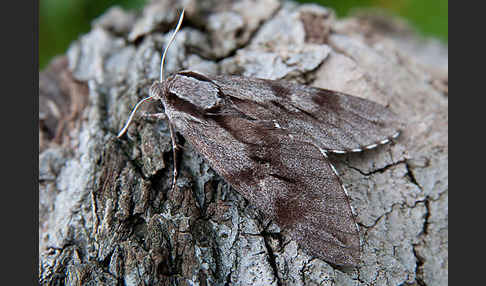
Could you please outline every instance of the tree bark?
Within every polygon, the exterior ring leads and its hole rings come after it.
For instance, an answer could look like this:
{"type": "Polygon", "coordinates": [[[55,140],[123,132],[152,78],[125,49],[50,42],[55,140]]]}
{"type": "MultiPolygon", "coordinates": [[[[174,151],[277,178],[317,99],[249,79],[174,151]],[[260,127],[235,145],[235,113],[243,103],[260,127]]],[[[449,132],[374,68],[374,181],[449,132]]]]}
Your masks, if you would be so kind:
{"type": "MultiPolygon", "coordinates": [[[[178,156],[179,174],[177,189],[171,190],[173,163],[171,142],[167,122],[145,120],[139,115],[123,140],[115,138],[136,102],[147,95],[151,83],[159,78],[161,53],[177,20],[181,6],[175,1],[153,1],[139,14],[114,7],[92,23],[92,30],[73,43],[66,54],[57,59],[40,75],[39,246],[39,279],[42,284],[169,285],[448,285],[448,48],[435,40],[421,38],[401,21],[372,13],[363,13],[338,21],[330,8],[274,0],[208,1],[185,0],[186,19],[167,55],[165,69],[166,75],[184,69],[210,74],[236,74],[273,79],[282,79],[343,92],[384,104],[399,115],[408,127],[394,143],[360,153],[330,157],[341,175],[356,213],[363,245],[360,265],[353,269],[339,268],[307,254],[279,228],[263,221],[258,209],[250,205],[204,162],[203,158],[179,137],[182,147],[178,156]]],[[[160,102],[144,106],[144,112],[162,112],[160,102]]]]}

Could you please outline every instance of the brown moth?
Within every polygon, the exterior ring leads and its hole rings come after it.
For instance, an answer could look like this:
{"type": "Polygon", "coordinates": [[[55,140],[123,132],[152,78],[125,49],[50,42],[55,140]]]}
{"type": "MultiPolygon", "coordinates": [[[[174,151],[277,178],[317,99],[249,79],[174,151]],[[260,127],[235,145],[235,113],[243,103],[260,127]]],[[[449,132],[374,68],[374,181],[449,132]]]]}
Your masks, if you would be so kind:
{"type": "MultiPolygon", "coordinates": [[[[150,89],[150,96],[138,103],[125,126],[119,133],[119,138],[125,132],[138,106],[148,99],[160,99],[165,109],[165,116],[169,120],[174,152],[176,148],[174,133],[174,127],[207,161],[214,170],[269,219],[273,220],[308,252],[336,265],[355,266],[360,262],[360,245],[359,230],[345,189],[336,170],[328,159],[327,153],[342,154],[370,149],[389,142],[399,135],[400,123],[397,116],[383,106],[367,100],[338,92],[286,82],[237,76],[206,76],[192,71],[183,71],[163,80],[163,64],[166,52],[182,22],[183,10],[176,29],[163,54],[161,66],[161,80],[153,83],[150,89]]],[[[177,176],[177,167],[174,165],[174,181],[177,176]]]]}

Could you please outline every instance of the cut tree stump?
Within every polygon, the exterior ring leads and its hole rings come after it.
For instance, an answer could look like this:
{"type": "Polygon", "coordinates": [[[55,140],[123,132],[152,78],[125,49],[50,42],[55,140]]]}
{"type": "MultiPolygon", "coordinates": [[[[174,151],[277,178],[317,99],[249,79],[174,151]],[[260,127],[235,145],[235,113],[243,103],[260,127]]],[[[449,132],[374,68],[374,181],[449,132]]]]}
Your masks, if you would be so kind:
{"type": "MultiPolygon", "coordinates": [[[[299,285],[448,285],[448,48],[435,40],[421,38],[401,21],[373,13],[361,13],[349,18],[337,20],[330,8],[274,0],[210,1],[180,1],[153,1],[139,14],[114,7],[92,23],[92,31],[72,43],[67,53],[55,60],[40,74],[39,209],[39,281],[48,285],[299,285]],[[167,56],[165,68],[166,74],[186,69],[208,74],[235,74],[272,79],[281,79],[344,92],[386,105],[403,119],[407,127],[395,142],[367,152],[331,157],[349,193],[350,201],[356,212],[362,243],[361,263],[357,268],[345,269],[331,265],[306,253],[277,226],[264,220],[261,214],[209,167],[180,135],[179,177],[176,190],[171,190],[173,162],[168,122],[148,120],[139,115],[123,140],[115,138],[136,102],[147,95],[151,83],[159,78],[161,53],[177,20],[183,4],[186,9],[186,18],[167,56]]],[[[162,112],[162,105],[158,102],[145,105],[142,112],[162,112]]]]}

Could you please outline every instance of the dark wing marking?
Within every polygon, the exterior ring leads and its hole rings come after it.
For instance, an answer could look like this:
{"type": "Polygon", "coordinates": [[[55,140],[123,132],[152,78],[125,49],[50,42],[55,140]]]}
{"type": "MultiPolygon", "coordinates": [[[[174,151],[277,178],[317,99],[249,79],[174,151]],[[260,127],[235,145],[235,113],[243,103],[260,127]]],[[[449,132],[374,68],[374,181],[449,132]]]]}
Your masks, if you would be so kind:
{"type": "Polygon", "coordinates": [[[173,96],[165,105],[167,114],[177,129],[194,147],[197,151],[205,157],[213,169],[221,175],[242,195],[290,234],[306,251],[337,265],[355,265],[359,262],[360,254],[359,236],[348,200],[339,180],[327,160],[315,146],[289,137],[286,129],[276,128],[273,121],[251,116],[241,111],[241,105],[250,104],[244,100],[239,104],[234,105],[229,103],[223,105],[216,111],[206,112],[200,109],[192,112],[179,112],[178,106],[185,105],[184,110],[197,107],[188,102],[173,96]],[[186,115],[192,117],[184,119],[186,115]]]}
{"type": "Polygon", "coordinates": [[[232,76],[220,76],[212,79],[220,88],[222,93],[230,98],[236,108],[250,117],[274,121],[276,125],[286,130],[295,138],[305,142],[310,142],[324,150],[338,153],[353,152],[369,149],[388,142],[399,134],[402,125],[397,116],[382,105],[357,97],[333,91],[305,86],[282,81],[278,81],[232,76]]]}

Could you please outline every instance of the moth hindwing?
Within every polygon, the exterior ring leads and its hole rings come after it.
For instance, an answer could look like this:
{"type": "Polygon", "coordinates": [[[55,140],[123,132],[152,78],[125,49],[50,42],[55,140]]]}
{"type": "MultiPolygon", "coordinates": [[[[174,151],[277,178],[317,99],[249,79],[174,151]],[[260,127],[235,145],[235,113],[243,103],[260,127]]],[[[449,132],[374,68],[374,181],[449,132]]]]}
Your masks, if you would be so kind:
{"type": "Polygon", "coordinates": [[[395,114],[378,104],[367,100],[337,92],[286,82],[235,76],[207,76],[194,72],[182,71],[164,81],[154,83],[150,93],[161,99],[170,122],[228,183],[267,216],[289,233],[306,251],[336,265],[358,265],[360,258],[360,239],[355,219],[344,188],[335,169],[326,157],[329,152],[339,153],[356,152],[389,142],[391,138],[398,136],[400,124],[395,114]]]}

